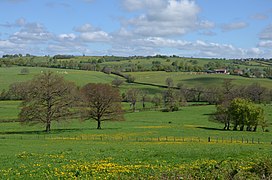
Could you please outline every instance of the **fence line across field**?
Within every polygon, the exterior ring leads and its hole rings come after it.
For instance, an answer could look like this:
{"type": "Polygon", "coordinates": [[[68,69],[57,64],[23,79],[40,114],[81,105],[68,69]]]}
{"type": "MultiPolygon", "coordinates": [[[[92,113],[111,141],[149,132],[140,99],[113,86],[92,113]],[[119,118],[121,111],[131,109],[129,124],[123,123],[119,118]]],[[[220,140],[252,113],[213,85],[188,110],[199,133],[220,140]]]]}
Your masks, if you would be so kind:
{"type": "Polygon", "coordinates": [[[272,140],[270,141],[263,141],[259,138],[239,137],[221,137],[217,136],[199,137],[182,137],[170,136],[148,137],[129,137],[121,136],[117,137],[111,136],[62,136],[42,135],[37,135],[33,136],[0,136],[0,140],[7,139],[29,140],[64,140],[62,141],[71,140],[93,141],[97,142],[101,141],[102,142],[120,142],[124,141],[131,142],[170,142],[179,142],[210,143],[232,143],[253,144],[268,144],[268,143],[272,145],[272,140]]]}

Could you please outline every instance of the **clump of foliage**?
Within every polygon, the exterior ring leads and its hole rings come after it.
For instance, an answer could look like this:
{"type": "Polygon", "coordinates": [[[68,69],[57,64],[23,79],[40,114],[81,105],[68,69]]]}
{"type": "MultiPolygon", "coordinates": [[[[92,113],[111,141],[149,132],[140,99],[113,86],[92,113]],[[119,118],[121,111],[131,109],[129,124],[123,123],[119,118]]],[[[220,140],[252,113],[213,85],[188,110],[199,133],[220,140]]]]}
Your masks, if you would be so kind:
{"type": "Polygon", "coordinates": [[[230,125],[234,126],[233,127],[233,130],[238,130],[238,128],[242,131],[246,128],[247,131],[256,131],[259,124],[264,124],[265,120],[264,119],[264,110],[260,106],[256,105],[249,100],[241,98],[235,98],[229,103],[224,103],[220,105],[217,106],[217,110],[213,116],[212,115],[212,119],[218,122],[226,124],[225,125],[224,129],[230,130],[230,125]]]}

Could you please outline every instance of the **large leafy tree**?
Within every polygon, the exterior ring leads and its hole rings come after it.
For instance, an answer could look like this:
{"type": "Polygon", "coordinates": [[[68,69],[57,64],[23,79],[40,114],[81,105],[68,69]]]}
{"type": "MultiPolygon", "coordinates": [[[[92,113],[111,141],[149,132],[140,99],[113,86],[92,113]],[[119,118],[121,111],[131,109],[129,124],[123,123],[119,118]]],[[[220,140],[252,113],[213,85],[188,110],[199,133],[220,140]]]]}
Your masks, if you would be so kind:
{"type": "Polygon", "coordinates": [[[239,125],[240,130],[243,131],[245,126],[247,131],[252,131],[250,130],[256,131],[259,123],[261,121],[264,119],[264,112],[262,108],[258,106],[255,105],[255,104],[248,100],[240,98],[236,98],[232,100],[228,109],[230,116],[230,118],[234,125],[234,129],[235,131],[239,125]]]}
{"type": "Polygon", "coordinates": [[[264,117],[264,109],[259,106],[246,99],[240,98],[235,98],[229,103],[222,104],[217,106],[217,110],[215,114],[213,115],[212,119],[219,122],[224,123],[225,125],[224,129],[229,129],[231,123],[233,126],[233,130],[238,130],[238,128],[242,131],[246,128],[247,131],[255,131],[257,130],[257,126],[261,124],[263,122],[265,122],[264,117]]]}
{"type": "Polygon", "coordinates": [[[32,80],[28,82],[28,86],[27,91],[21,105],[22,106],[21,111],[19,114],[19,118],[22,123],[30,124],[34,124],[41,123],[45,124],[46,132],[50,132],[52,121],[62,121],[68,119],[74,112],[71,107],[75,101],[76,95],[76,90],[77,90],[76,86],[72,83],[65,81],[64,78],[51,72],[46,72],[36,77],[32,80]]]}
{"type": "Polygon", "coordinates": [[[85,119],[93,119],[97,121],[97,129],[101,129],[101,123],[102,121],[111,120],[123,120],[123,112],[121,106],[121,99],[119,91],[117,88],[114,88],[108,84],[94,84],[90,83],[90,84],[85,85],[81,90],[83,102],[82,113],[82,117],[85,119]]]}

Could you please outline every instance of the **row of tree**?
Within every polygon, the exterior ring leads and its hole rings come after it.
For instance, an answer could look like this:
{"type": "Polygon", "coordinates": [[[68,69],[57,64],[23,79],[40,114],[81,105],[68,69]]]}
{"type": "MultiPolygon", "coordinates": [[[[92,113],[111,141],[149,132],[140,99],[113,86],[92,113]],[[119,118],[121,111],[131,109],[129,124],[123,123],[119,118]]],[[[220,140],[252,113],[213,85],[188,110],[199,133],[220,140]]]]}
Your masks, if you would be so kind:
{"type": "Polygon", "coordinates": [[[81,61],[77,60],[75,56],[69,55],[56,55],[53,57],[38,57],[27,55],[29,56],[24,57],[17,55],[4,55],[0,60],[0,66],[4,67],[8,67],[14,65],[20,66],[41,67],[57,68],[70,69],[87,70],[94,71],[102,71],[106,68],[113,72],[128,72],[151,71],[156,71],[179,72],[177,71],[186,72],[211,72],[216,69],[225,68],[231,74],[237,75],[241,75],[247,77],[255,77],[262,78],[260,77],[271,78],[272,76],[272,71],[270,67],[272,62],[268,61],[260,61],[260,67],[256,68],[256,66],[252,68],[241,68],[243,64],[247,62],[234,60],[233,62],[215,61],[211,61],[205,64],[201,64],[195,59],[188,59],[184,58],[180,59],[169,57],[159,56],[151,57],[155,59],[150,64],[146,63],[142,63],[142,61],[136,61],[137,57],[126,57],[104,56],[99,57],[95,58],[85,58],[81,61]],[[111,62],[113,61],[123,61],[123,63],[103,64],[103,62],[111,62]]]}
{"type": "MultiPolygon", "coordinates": [[[[177,110],[178,107],[186,105],[187,102],[207,102],[210,104],[220,104],[225,101],[230,101],[236,98],[245,98],[250,100],[256,103],[270,103],[272,100],[272,90],[264,87],[257,83],[253,83],[249,85],[242,86],[234,85],[232,79],[225,79],[221,85],[208,87],[197,86],[193,87],[189,87],[183,84],[179,83],[175,86],[173,80],[167,77],[165,86],[159,86],[166,89],[161,92],[155,95],[149,92],[138,89],[130,89],[122,94],[122,101],[129,102],[135,107],[136,103],[140,101],[144,110],[145,106],[145,102],[149,102],[153,103],[155,108],[157,109],[161,107],[168,111],[177,110]]],[[[18,83],[11,84],[8,91],[3,90],[0,96],[1,100],[6,100],[10,99],[15,100],[21,100],[25,98],[26,94],[26,87],[27,83],[23,82],[16,82],[18,83]]],[[[123,78],[116,77],[112,82],[112,86],[117,88],[125,82],[123,78]]],[[[126,81],[130,83],[135,81],[133,76],[126,75],[126,81]]]]}
{"type": "Polygon", "coordinates": [[[19,119],[22,123],[31,124],[41,123],[45,124],[46,130],[48,133],[51,128],[52,121],[65,121],[74,118],[89,119],[93,119],[97,121],[97,129],[101,129],[101,122],[107,120],[123,120],[123,112],[121,106],[121,98],[118,89],[106,84],[88,84],[81,88],[78,88],[74,83],[68,82],[62,77],[51,72],[45,72],[32,80],[23,84],[20,84],[22,88],[18,94],[22,93],[21,96],[23,100],[21,104],[21,110],[19,114],[19,119]]]}
{"type": "Polygon", "coordinates": [[[140,101],[144,110],[147,102],[151,102],[156,109],[161,109],[166,112],[173,111],[177,111],[189,101],[206,101],[217,106],[217,110],[214,116],[212,116],[214,120],[225,124],[224,129],[230,129],[231,124],[236,131],[238,127],[243,131],[245,126],[248,131],[256,131],[258,125],[265,127],[267,124],[263,117],[263,110],[258,107],[255,107],[253,103],[264,103],[271,102],[272,98],[272,91],[265,88],[256,83],[246,86],[235,86],[232,79],[225,79],[221,87],[214,87],[208,88],[196,87],[190,88],[180,84],[175,87],[172,78],[167,78],[165,82],[165,90],[160,94],[153,95],[146,91],[133,88],[124,93],[120,96],[118,88],[123,82],[121,79],[117,78],[112,81],[112,85],[100,84],[88,84],[81,88],[76,87],[74,84],[66,81],[62,77],[50,72],[46,72],[28,82],[13,83],[7,92],[2,92],[1,96],[13,99],[18,99],[22,100],[22,107],[20,117],[21,122],[25,122],[31,124],[41,122],[46,124],[46,130],[50,132],[51,120],[59,121],[72,118],[89,119],[87,118],[95,119],[98,123],[98,129],[101,128],[101,121],[105,120],[116,119],[122,120],[121,101],[129,102],[131,106],[132,111],[136,111],[136,103],[140,101]]]}

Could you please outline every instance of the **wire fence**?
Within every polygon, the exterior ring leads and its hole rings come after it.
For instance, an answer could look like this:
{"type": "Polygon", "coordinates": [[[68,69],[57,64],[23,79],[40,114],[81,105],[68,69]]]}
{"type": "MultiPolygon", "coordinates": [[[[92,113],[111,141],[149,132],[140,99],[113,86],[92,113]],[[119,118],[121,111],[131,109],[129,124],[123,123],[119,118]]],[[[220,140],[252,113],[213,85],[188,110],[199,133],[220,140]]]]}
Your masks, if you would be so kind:
{"type": "Polygon", "coordinates": [[[84,135],[80,136],[65,136],[43,135],[37,135],[29,136],[31,135],[23,136],[18,135],[14,136],[6,136],[2,135],[1,137],[0,135],[0,140],[10,140],[59,140],[66,141],[70,140],[83,141],[106,142],[148,142],[153,143],[151,142],[170,143],[209,143],[211,144],[216,143],[235,144],[233,143],[240,144],[271,144],[272,146],[272,141],[264,140],[260,138],[252,137],[251,138],[247,137],[216,137],[212,136],[204,137],[179,137],[171,136],[149,137],[139,137],[131,136],[133,137],[119,136],[98,136],[100,135],[94,136],[88,136],[84,135]]]}

